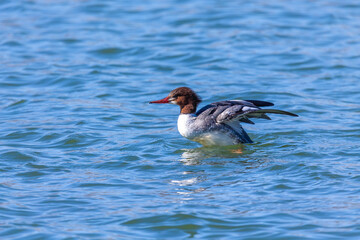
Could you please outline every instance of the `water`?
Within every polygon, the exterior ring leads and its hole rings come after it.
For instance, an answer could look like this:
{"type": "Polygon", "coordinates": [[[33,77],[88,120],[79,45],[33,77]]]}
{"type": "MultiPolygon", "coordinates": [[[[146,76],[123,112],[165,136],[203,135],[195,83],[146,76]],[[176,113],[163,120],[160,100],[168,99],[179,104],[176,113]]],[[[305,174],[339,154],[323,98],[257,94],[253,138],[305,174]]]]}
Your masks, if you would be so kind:
{"type": "Polygon", "coordinates": [[[52,1],[0,1],[0,107],[0,239],[314,239],[359,239],[360,235],[360,82],[360,4],[356,1],[207,1],[203,0],[187,1],[52,1]],[[235,153],[238,147],[206,148],[182,138],[175,128],[179,107],[171,105],[149,105],[148,101],[164,98],[169,91],[180,86],[190,86],[202,96],[204,104],[227,99],[255,99],[275,102],[277,108],[297,113],[301,117],[272,116],[272,121],[258,120],[256,125],[244,125],[255,143],[243,146],[243,153],[235,153]]]}

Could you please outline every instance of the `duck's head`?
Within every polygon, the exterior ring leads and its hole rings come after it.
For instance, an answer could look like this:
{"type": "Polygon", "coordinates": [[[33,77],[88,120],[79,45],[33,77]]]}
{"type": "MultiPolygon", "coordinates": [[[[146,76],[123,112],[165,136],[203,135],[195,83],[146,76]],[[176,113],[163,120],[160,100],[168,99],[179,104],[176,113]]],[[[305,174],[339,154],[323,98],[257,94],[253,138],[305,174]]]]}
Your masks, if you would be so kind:
{"type": "Polygon", "coordinates": [[[149,102],[152,103],[168,103],[175,104],[180,106],[181,112],[182,114],[195,113],[196,111],[197,106],[201,101],[200,97],[191,89],[187,87],[180,87],[171,91],[168,96],[160,100],[154,101],[149,102]]]}

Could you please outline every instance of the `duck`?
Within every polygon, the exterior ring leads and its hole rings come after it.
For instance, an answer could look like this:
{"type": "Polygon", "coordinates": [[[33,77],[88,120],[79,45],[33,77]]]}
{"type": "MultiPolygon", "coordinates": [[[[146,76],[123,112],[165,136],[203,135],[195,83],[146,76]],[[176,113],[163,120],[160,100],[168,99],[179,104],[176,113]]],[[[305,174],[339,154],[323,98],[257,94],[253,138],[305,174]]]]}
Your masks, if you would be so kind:
{"type": "Polygon", "coordinates": [[[272,120],[267,114],[277,114],[298,117],[298,115],[290,112],[276,109],[261,109],[264,107],[275,106],[270,102],[258,100],[228,100],[216,102],[206,105],[197,111],[197,107],[202,100],[193,90],[187,87],[178,87],[170,92],[165,98],[159,100],[148,102],[152,104],[174,104],[180,106],[180,112],[177,123],[177,127],[180,134],[184,137],[192,141],[198,142],[204,146],[223,146],[254,143],[240,123],[255,124],[251,119],[258,118],[272,120]]]}

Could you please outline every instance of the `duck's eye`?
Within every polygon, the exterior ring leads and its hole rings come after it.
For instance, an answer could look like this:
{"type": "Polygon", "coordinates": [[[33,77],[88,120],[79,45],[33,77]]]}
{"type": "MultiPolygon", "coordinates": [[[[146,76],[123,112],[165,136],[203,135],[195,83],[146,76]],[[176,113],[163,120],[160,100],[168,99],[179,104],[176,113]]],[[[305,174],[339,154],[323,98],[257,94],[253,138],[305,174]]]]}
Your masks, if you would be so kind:
{"type": "Polygon", "coordinates": [[[180,95],[176,95],[172,96],[172,100],[173,98],[174,100],[178,98],[179,96],[180,95]]]}
{"type": "Polygon", "coordinates": [[[177,97],[175,96],[173,96],[169,98],[169,101],[173,101],[176,100],[177,97]]]}

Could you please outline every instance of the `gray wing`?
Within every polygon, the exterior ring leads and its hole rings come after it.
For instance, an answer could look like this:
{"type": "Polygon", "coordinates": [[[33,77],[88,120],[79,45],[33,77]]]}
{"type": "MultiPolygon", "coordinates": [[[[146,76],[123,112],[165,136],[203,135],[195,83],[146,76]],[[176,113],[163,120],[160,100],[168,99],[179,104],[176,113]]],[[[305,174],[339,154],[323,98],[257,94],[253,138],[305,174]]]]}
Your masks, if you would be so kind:
{"type": "Polygon", "coordinates": [[[245,100],[232,100],[230,101],[226,101],[216,102],[208,105],[199,110],[196,114],[198,117],[205,120],[210,118],[214,120],[218,123],[225,123],[234,121],[238,121],[246,123],[255,124],[248,118],[261,118],[270,120],[270,116],[269,118],[265,113],[285,114],[283,115],[298,116],[292,113],[280,110],[272,109],[262,109],[257,106],[272,106],[273,104],[268,102],[252,100],[247,101],[245,100]]]}
{"type": "MultiPolygon", "coordinates": [[[[209,109],[213,109],[225,107],[230,107],[236,105],[241,105],[245,106],[256,107],[256,105],[249,101],[255,101],[253,100],[248,101],[244,100],[230,100],[226,101],[223,101],[211,103],[212,104],[207,105],[199,110],[196,114],[198,116],[209,109]]],[[[274,104],[268,102],[263,102],[266,103],[271,104],[273,104],[268,106],[271,106],[274,104]]],[[[212,111],[211,115],[213,113],[212,111]]],[[[260,102],[262,102],[261,100],[260,102]]]]}
{"type": "MultiPolygon", "coordinates": [[[[272,103],[252,100],[248,101],[244,100],[231,100],[227,101],[214,102],[200,109],[196,114],[198,118],[204,121],[209,121],[210,119],[214,120],[219,123],[230,121],[237,117],[238,121],[251,124],[254,124],[249,118],[248,116],[244,115],[245,111],[254,110],[260,109],[252,102],[261,103],[264,105],[273,105],[272,103]]],[[[271,119],[264,114],[263,118],[271,119]]],[[[256,117],[255,115],[250,117],[256,117]]]]}
{"type": "Polygon", "coordinates": [[[242,143],[252,143],[252,141],[248,135],[239,122],[254,124],[249,118],[259,118],[270,119],[265,113],[270,113],[283,114],[293,116],[298,116],[295,114],[284,111],[273,109],[261,109],[260,106],[273,106],[273,104],[268,102],[252,100],[232,100],[230,101],[226,101],[216,102],[208,105],[199,110],[196,114],[198,120],[202,123],[207,126],[211,126],[213,122],[220,124],[224,127],[229,129],[233,134],[235,134],[242,143]]]}
{"type": "Polygon", "coordinates": [[[295,116],[297,117],[298,115],[285,111],[281,110],[273,109],[261,109],[257,107],[252,107],[237,105],[230,107],[226,109],[216,117],[216,121],[219,123],[225,123],[227,122],[239,120],[240,121],[250,123],[254,123],[248,118],[261,118],[269,120],[271,120],[271,118],[267,116],[267,113],[281,114],[284,115],[295,116]]]}

